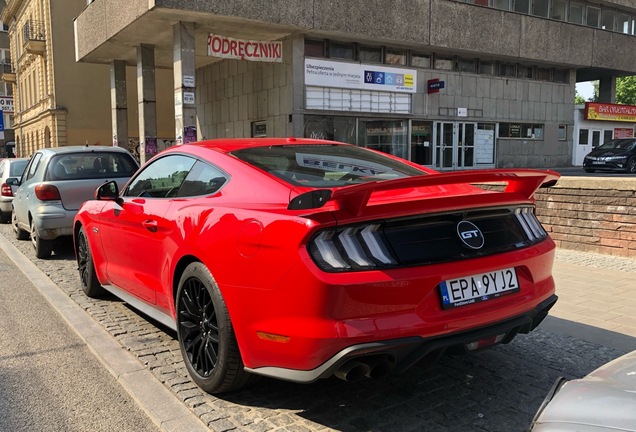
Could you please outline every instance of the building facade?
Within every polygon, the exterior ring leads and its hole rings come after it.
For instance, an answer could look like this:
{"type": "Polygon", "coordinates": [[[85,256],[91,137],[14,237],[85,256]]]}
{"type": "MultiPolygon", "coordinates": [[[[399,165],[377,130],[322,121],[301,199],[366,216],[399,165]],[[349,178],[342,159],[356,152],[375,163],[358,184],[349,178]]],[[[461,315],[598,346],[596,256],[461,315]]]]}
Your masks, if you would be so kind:
{"type": "Polygon", "coordinates": [[[553,167],[573,164],[574,100],[576,82],[599,79],[601,101],[614,102],[615,77],[636,74],[632,53],[636,45],[636,5],[626,0],[597,1],[573,0],[416,0],[409,2],[330,1],[324,0],[223,1],[127,0],[98,0],[86,2],[85,9],[74,19],[76,60],[83,64],[108,65],[110,72],[111,137],[114,144],[124,145],[137,129],[142,161],[156,153],[166,142],[159,128],[171,125],[173,143],[216,137],[301,136],[334,139],[389,152],[438,169],[509,167],[553,167]],[[167,123],[156,119],[164,112],[174,113],[167,123]],[[161,72],[168,72],[168,83],[160,84],[157,78],[161,72]],[[137,71],[135,80],[125,74],[129,68],[137,71]],[[132,127],[130,119],[138,119],[137,127],[132,127]]]}
{"type": "MultiPolygon", "coordinates": [[[[75,62],[73,19],[86,7],[86,0],[43,1],[27,0],[5,0],[0,16],[7,30],[8,42],[0,90],[5,86],[14,96],[13,105],[14,111],[10,119],[5,118],[14,129],[15,153],[20,156],[28,156],[40,148],[70,145],[101,144],[111,145],[112,141],[111,126],[110,74],[108,65],[75,62]]],[[[171,117],[171,104],[166,104],[166,117],[171,117]]],[[[133,150],[136,138],[133,130],[130,136],[133,150]]],[[[134,70],[129,70],[129,79],[134,79],[134,70]]],[[[173,128],[168,128],[170,136],[173,128]]]]}

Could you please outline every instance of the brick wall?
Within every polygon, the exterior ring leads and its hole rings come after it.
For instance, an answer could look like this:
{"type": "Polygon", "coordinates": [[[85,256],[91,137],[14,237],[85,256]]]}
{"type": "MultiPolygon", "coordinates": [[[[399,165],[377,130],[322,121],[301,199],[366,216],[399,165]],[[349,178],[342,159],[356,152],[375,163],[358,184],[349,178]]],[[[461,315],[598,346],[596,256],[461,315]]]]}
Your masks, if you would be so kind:
{"type": "Polygon", "coordinates": [[[627,178],[573,177],[562,177],[556,186],[548,189],[541,189],[535,195],[537,202],[537,216],[558,246],[563,248],[614,255],[636,257],[636,179],[627,178]]]}

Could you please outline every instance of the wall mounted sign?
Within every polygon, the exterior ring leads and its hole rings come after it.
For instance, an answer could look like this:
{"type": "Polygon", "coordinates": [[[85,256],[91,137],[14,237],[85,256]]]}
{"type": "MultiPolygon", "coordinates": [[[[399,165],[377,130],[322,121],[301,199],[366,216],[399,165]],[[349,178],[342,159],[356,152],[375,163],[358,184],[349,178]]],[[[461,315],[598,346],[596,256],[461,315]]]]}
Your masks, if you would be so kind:
{"type": "Polygon", "coordinates": [[[14,98],[12,97],[4,96],[0,96],[0,110],[4,111],[6,113],[13,113],[14,111],[14,98]]]}
{"type": "Polygon", "coordinates": [[[428,94],[435,93],[439,93],[439,90],[445,88],[445,81],[442,81],[437,78],[426,81],[428,82],[427,83],[427,92],[428,94]]]}
{"type": "Polygon", "coordinates": [[[330,61],[305,58],[305,84],[309,86],[329,87],[372,90],[391,92],[415,93],[417,89],[417,71],[411,69],[393,68],[374,65],[330,61]]]}
{"type": "Polygon", "coordinates": [[[283,61],[282,54],[282,41],[272,41],[242,40],[220,35],[209,34],[207,43],[208,47],[208,55],[221,58],[266,62],[276,62],[280,63],[283,61]]]}
{"type": "Polygon", "coordinates": [[[636,106],[615,104],[586,102],[584,112],[584,118],[587,120],[613,121],[636,122],[636,106]]]}

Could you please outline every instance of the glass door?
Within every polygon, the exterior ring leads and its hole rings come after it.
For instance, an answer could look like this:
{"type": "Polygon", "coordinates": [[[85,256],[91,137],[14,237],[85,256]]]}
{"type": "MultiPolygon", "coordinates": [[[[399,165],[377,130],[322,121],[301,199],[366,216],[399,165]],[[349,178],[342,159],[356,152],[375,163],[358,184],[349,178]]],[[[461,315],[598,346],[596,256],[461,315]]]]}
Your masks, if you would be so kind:
{"type": "Polygon", "coordinates": [[[457,151],[456,144],[456,130],[456,124],[453,122],[436,122],[435,146],[436,166],[437,169],[446,170],[455,168],[457,151]]]}
{"type": "Polygon", "coordinates": [[[458,160],[456,166],[459,169],[472,168],[475,164],[475,135],[476,125],[473,123],[458,123],[458,141],[457,145],[458,149],[458,160]]]}

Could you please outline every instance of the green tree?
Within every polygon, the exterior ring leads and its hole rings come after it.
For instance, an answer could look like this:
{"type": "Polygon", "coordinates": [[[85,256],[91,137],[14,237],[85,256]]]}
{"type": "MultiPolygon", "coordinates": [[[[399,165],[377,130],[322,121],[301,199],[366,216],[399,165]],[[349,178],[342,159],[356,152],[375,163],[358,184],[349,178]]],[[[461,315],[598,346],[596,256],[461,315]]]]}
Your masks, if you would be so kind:
{"type": "Polygon", "coordinates": [[[616,103],[621,104],[632,105],[636,105],[636,76],[629,76],[625,77],[620,77],[616,79],[616,103]]]}
{"type": "Polygon", "coordinates": [[[575,105],[581,105],[585,103],[585,100],[577,91],[575,95],[575,99],[574,101],[575,105]]]}

